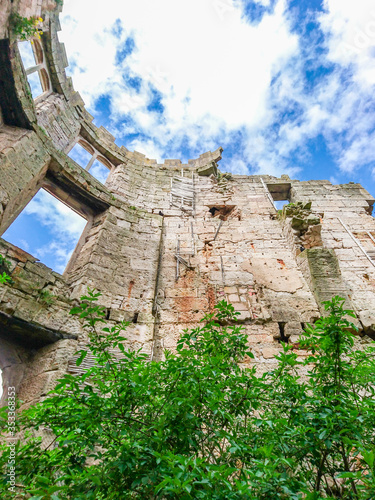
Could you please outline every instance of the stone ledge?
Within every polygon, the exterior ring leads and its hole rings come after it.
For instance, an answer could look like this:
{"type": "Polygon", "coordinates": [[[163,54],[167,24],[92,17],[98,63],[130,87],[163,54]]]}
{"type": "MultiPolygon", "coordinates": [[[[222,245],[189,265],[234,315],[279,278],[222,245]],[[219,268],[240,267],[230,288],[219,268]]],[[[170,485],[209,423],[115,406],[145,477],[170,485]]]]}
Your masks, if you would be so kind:
{"type": "Polygon", "coordinates": [[[0,336],[11,342],[15,342],[25,347],[37,349],[62,339],[78,339],[77,335],[71,334],[48,328],[33,322],[28,322],[10,315],[4,312],[0,311],[0,336]]]}

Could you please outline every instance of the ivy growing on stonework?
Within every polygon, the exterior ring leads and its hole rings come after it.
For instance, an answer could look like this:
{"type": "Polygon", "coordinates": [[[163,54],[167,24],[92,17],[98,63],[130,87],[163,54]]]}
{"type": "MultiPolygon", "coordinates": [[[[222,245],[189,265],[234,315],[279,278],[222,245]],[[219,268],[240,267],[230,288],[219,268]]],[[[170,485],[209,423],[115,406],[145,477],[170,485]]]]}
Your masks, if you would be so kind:
{"type": "MultiPolygon", "coordinates": [[[[307,326],[299,345],[310,353],[302,362],[287,343],[268,372],[261,374],[246,363],[253,358],[242,326],[236,326],[234,307],[224,301],[216,305],[215,314],[206,315],[199,326],[183,333],[178,342],[176,354],[165,350],[165,360],[151,363],[147,354],[125,348],[122,332],[128,324],[105,325],[105,308],[96,304],[101,294],[90,290],[70,312],[80,317],[88,334],[88,347],[78,352],[77,366],[81,364],[89,352],[96,363],[80,375],[65,375],[43,402],[17,415],[17,427],[23,438],[16,445],[16,491],[10,493],[7,480],[9,448],[4,442],[0,459],[2,470],[0,482],[1,498],[60,499],[142,499],[291,500],[349,499],[370,500],[375,498],[375,374],[374,343],[360,351],[355,345],[354,326],[349,320],[353,313],[343,309],[344,299],[337,297],[325,304],[328,315],[307,326]],[[34,436],[45,429],[49,429],[49,438],[43,442],[34,436]]],[[[6,436],[6,408],[2,413],[3,431],[6,436]]]]}

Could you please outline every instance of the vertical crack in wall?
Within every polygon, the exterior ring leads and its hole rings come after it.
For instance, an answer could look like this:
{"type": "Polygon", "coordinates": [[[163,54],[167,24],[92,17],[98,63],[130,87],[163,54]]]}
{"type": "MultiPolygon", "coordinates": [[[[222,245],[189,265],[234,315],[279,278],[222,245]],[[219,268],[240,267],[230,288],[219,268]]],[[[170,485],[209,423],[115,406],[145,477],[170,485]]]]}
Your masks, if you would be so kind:
{"type": "Polygon", "coordinates": [[[157,267],[155,283],[153,303],[152,310],[152,315],[154,316],[153,335],[152,339],[151,360],[152,362],[154,355],[154,351],[156,336],[156,331],[158,327],[159,323],[158,312],[158,306],[157,302],[159,290],[160,277],[161,273],[163,252],[164,242],[164,214],[162,217],[161,231],[160,234],[159,247],[157,267]]]}

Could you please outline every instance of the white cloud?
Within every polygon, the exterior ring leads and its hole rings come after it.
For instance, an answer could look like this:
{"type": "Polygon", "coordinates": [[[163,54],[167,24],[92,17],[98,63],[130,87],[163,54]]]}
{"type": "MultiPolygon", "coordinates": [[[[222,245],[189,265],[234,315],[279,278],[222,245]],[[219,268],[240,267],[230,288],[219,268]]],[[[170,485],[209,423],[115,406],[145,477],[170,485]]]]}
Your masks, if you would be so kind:
{"type": "MultiPolygon", "coordinates": [[[[313,42],[291,28],[294,12],[288,12],[288,0],[278,0],[273,10],[254,25],[245,20],[238,0],[192,0],[188,2],[139,0],[138,2],[107,0],[105,10],[99,0],[65,0],[62,37],[65,41],[75,88],[80,91],[88,106],[94,109],[95,100],[103,93],[111,95],[114,129],[121,134],[140,132],[142,136],[125,145],[158,160],[179,156],[186,144],[198,154],[231,142],[236,131],[241,130],[240,149],[224,167],[243,173],[247,172],[297,175],[309,162],[308,142],[322,135],[327,143],[330,153],[343,172],[353,172],[360,165],[368,164],[375,160],[374,119],[369,109],[373,98],[375,79],[375,6],[372,0],[324,0],[324,12],[305,14],[307,18],[298,20],[300,27],[308,20],[317,22],[324,36],[322,44],[326,52],[316,51],[318,32],[313,42]],[[130,35],[135,40],[135,50],[120,63],[116,63],[116,55],[130,35]],[[147,108],[152,99],[154,88],[159,92],[164,112],[151,112],[147,108]],[[311,87],[306,86],[306,70],[330,70],[319,77],[311,87]],[[141,77],[139,92],[128,85],[128,77],[141,77]],[[118,18],[124,29],[121,33],[111,31],[118,18]],[[131,118],[129,127],[120,124],[125,116],[131,118]]],[[[256,0],[260,5],[269,6],[270,0],[256,0]]]]}
{"type": "Polygon", "coordinates": [[[44,225],[49,227],[52,232],[57,234],[62,238],[70,240],[76,240],[81,234],[86,223],[86,220],[72,210],[67,206],[42,189],[25,208],[25,214],[34,214],[37,219],[44,225]]]}
{"type": "Polygon", "coordinates": [[[269,7],[271,4],[271,0],[255,0],[255,3],[260,4],[265,7],[269,7]]]}
{"type": "MultiPolygon", "coordinates": [[[[375,161],[375,143],[374,139],[375,117],[371,109],[375,87],[375,51],[375,23],[373,38],[369,37],[372,27],[372,18],[375,22],[375,7],[372,1],[363,0],[354,6],[352,2],[332,0],[325,0],[325,12],[318,15],[317,19],[324,34],[324,43],[327,53],[320,56],[319,64],[323,69],[335,64],[330,73],[318,79],[314,86],[308,90],[304,87],[305,80],[304,67],[309,57],[309,64],[313,69],[316,62],[316,55],[309,52],[309,47],[302,47],[299,57],[286,64],[272,89],[270,98],[275,112],[274,118],[277,123],[277,111],[289,111],[293,106],[298,106],[298,114],[284,121],[276,135],[270,135],[268,130],[262,128],[258,131],[263,139],[262,147],[247,151],[249,160],[255,162],[263,170],[276,165],[276,170],[289,170],[291,156],[296,162],[296,154],[301,157],[301,166],[307,160],[308,141],[322,135],[325,139],[331,154],[342,172],[353,173],[362,165],[368,165],[375,161]],[[361,32],[367,33],[367,46],[360,50],[356,44],[356,34],[361,32]],[[308,54],[303,58],[303,48],[308,54]],[[347,50],[349,44],[352,44],[352,50],[347,50]]],[[[294,164],[295,172],[298,173],[298,164],[294,164]]]]}
{"type": "Polygon", "coordinates": [[[130,143],[129,148],[132,150],[145,154],[147,158],[152,159],[156,159],[161,158],[163,153],[161,148],[157,145],[156,145],[154,141],[150,140],[145,140],[143,141],[139,139],[135,139],[130,143]]]}
{"type": "Polygon", "coordinates": [[[228,0],[225,4],[228,8],[225,18],[221,16],[218,2],[210,0],[196,0],[183,4],[171,0],[127,2],[108,0],[102,16],[101,2],[89,1],[74,2],[67,0],[64,7],[63,36],[69,57],[77,66],[73,67],[73,81],[89,107],[102,92],[108,92],[112,95],[114,115],[131,113],[139,129],[163,145],[171,138],[187,135],[192,142],[203,143],[226,130],[260,125],[268,122],[269,110],[267,104],[269,88],[272,76],[297,49],[297,37],[291,33],[284,15],[285,0],[279,1],[272,15],[266,15],[257,26],[250,25],[242,16],[242,11],[228,0]],[[134,35],[136,50],[118,67],[115,63],[116,50],[123,46],[125,37],[134,35]],[[151,85],[161,93],[165,114],[150,113],[147,109],[151,96],[151,85]],[[128,88],[121,77],[125,75],[141,76],[143,82],[139,94],[128,88]],[[117,38],[109,30],[118,17],[126,30],[117,38]]]}
{"type": "Polygon", "coordinates": [[[324,5],[326,12],[320,16],[321,27],[328,36],[329,59],[344,66],[354,65],[354,80],[365,87],[375,84],[375,67],[374,63],[375,33],[375,5],[373,0],[361,0],[354,3],[350,0],[325,0],[324,5]]]}
{"type": "Polygon", "coordinates": [[[28,205],[24,208],[24,213],[28,215],[32,215],[44,226],[48,229],[51,239],[43,245],[35,250],[33,249],[35,256],[42,260],[47,256],[53,256],[55,263],[55,270],[61,273],[63,272],[87,221],[61,202],[45,191],[41,189],[28,205]]]}

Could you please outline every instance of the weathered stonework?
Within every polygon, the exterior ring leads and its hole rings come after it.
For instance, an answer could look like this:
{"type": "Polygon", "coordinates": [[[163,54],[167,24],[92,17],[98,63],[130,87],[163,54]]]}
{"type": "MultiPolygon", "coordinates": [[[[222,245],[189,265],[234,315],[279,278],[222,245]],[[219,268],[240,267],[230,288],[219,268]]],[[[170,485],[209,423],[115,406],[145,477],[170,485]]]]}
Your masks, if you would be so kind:
{"type": "Polygon", "coordinates": [[[361,335],[375,336],[375,225],[371,215],[374,198],[358,184],[334,185],[325,180],[302,182],[283,176],[279,179],[268,175],[243,176],[219,173],[220,148],[183,164],[178,160],[167,160],[162,164],[115,144],[114,137],[101,127],[97,128],[64,70],[67,65],[65,52],[57,37],[59,8],[53,1],[17,0],[2,2],[0,10],[0,61],[5,69],[0,75],[0,235],[4,232],[40,188],[44,188],[87,219],[87,224],[65,273],[59,275],[19,248],[0,239],[0,252],[10,263],[11,283],[0,287],[0,364],[5,385],[15,385],[19,396],[26,404],[40,399],[63,373],[77,371],[74,353],[87,342],[80,321],[70,315],[68,311],[88,286],[100,289],[110,324],[125,319],[131,322],[127,332],[127,346],[142,349],[154,360],[162,360],[164,348],[174,350],[181,330],[192,327],[223,298],[230,301],[238,311],[259,368],[266,371],[272,364],[282,342],[291,341],[298,351],[298,338],[305,323],[314,321],[321,314],[323,301],[337,294],[345,297],[349,306],[355,310],[361,335]],[[42,42],[51,88],[33,101],[14,35],[9,27],[10,12],[44,17],[42,42]],[[104,186],[67,155],[79,137],[89,144],[113,166],[104,186]],[[292,203],[279,216],[272,201],[284,199],[292,203]]]}

